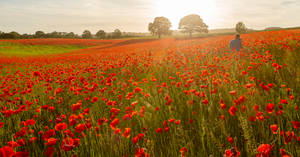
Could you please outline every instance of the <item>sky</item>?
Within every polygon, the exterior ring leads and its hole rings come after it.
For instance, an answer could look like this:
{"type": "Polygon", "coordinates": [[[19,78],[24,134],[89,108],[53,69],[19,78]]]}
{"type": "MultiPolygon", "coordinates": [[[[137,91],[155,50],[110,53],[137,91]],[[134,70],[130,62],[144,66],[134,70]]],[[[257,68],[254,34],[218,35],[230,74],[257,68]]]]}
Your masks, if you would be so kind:
{"type": "Polygon", "coordinates": [[[147,32],[148,23],[153,22],[154,18],[158,16],[163,16],[169,18],[172,24],[172,29],[177,29],[181,18],[189,14],[198,14],[209,27],[209,29],[224,28],[233,28],[237,22],[242,21],[248,28],[257,29],[262,29],[275,26],[280,27],[289,27],[300,26],[300,18],[299,14],[300,8],[300,0],[261,0],[257,1],[249,0],[0,0],[0,31],[6,32],[15,31],[22,33],[34,33],[37,29],[48,33],[53,31],[66,32],[72,32],[80,34],[86,29],[94,33],[101,29],[110,32],[117,28],[122,31],[131,32],[147,32]]]}

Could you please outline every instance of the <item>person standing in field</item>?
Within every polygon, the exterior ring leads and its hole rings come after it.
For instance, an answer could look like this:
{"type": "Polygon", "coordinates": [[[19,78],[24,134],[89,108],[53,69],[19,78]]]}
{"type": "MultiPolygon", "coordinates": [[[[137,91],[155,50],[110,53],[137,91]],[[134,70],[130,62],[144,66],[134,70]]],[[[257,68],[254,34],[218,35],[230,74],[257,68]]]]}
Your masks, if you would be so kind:
{"type": "Polygon", "coordinates": [[[231,40],[230,45],[231,50],[234,51],[234,50],[238,52],[239,52],[242,47],[242,41],[239,34],[237,34],[236,33],[235,38],[234,40],[231,40]]]}

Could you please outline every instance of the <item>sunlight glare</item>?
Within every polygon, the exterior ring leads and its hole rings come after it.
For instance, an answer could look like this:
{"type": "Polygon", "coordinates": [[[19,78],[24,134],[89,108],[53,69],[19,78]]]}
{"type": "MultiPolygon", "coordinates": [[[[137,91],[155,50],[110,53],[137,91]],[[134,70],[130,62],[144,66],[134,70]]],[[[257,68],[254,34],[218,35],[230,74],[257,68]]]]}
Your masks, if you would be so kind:
{"type": "Polygon", "coordinates": [[[205,23],[209,25],[212,22],[216,15],[216,8],[213,0],[160,0],[156,2],[155,15],[158,16],[162,16],[166,17],[171,21],[172,25],[172,29],[177,29],[180,19],[185,16],[191,14],[198,14],[203,19],[205,23]]]}

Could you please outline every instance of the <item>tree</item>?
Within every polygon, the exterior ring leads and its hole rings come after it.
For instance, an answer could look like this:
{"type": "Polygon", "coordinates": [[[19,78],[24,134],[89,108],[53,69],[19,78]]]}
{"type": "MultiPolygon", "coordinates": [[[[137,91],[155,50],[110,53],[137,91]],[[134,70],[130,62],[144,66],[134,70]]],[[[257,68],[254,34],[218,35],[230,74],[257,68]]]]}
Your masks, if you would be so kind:
{"type": "Polygon", "coordinates": [[[17,39],[21,37],[21,35],[17,32],[13,31],[8,34],[12,34],[11,35],[13,39],[17,39]]]}
{"type": "Polygon", "coordinates": [[[42,31],[36,31],[35,33],[35,37],[38,38],[43,38],[45,35],[46,34],[42,31]]]}
{"type": "Polygon", "coordinates": [[[67,37],[65,36],[69,33],[65,32],[58,32],[59,37],[62,38],[67,37]]]}
{"type": "Polygon", "coordinates": [[[236,32],[241,33],[246,33],[247,31],[247,29],[244,23],[243,22],[239,22],[237,23],[235,28],[236,32]]]}
{"type": "Polygon", "coordinates": [[[28,34],[24,33],[26,34],[22,34],[21,37],[21,38],[25,39],[29,39],[34,38],[34,35],[28,34]]]}
{"type": "Polygon", "coordinates": [[[155,18],[153,23],[149,23],[148,28],[148,29],[152,34],[157,35],[160,39],[161,35],[168,35],[172,32],[170,31],[171,23],[168,18],[164,17],[157,17],[155,18]]]}
{"type": "Polygon", "coordinates": [[[55,31],[51,33],[48,33],[47,36],[49,38],[59,38],[60,36],[59,37],[59,32],[55,31]]]}
{"type": "Polygon", "coordinates": [[[113,33],[113,37],[116,38],[120,37],[122,34],[120,30],[119,29],[115,29],[113,33]]]}
{"type": "Polygon", "coordinates": [[[71,32],[69,33],[67,33],[66,36],[68,38],[74,38],[76,36],[75,33],[71,32]]]}
{"type": "Polygon", "coordinates": [[[82,38],[92,38],[92,35],[90,31],[89,30],[85,30],[82,35],[82,38]]]}
{"type": "Polygon", "coordinates": [[[21,37],[19,33],[12,31],[14,32],[6,33],[2,32],[4,33],[0,33],[0,38],[3,39],[17,39],[21,37]]]}
{"type": "Polygon", "coordinates": [[[121,36],[122,34],[120,30],[119,29],[115,29],[113,33],[113,37],[117,38],[121,36]]]}
{"type": "Polygon", "coordinates": [[[148,26],[148,31],[153,35],[155,35],[155,30],[153,26],[153,23],[149,23],[148,26]]]}
{"type": "Polygon", "coordinates": [[[105,38],[106,34],[107,33],[103,30],[99,30],[96,34],[96,37],[101,39],[105,38]]]}
{"type": "Polygon", "coordinates": [[[181,19],[179,25],[179,29],[182,29],[184,33],[189,33],[190,36],[192,36],[192,33],[196,32],[200,32],[208,33],[208,27],[203,21],[199,15],[193,14],[191,14],[186,16],[181,19]]]}

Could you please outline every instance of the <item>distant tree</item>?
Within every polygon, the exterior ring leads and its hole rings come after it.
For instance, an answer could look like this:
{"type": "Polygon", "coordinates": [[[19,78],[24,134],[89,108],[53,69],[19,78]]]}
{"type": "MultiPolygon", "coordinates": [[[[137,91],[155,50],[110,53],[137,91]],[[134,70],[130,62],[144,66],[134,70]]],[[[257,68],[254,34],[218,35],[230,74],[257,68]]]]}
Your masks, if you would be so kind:
{"type": "Polygon", "coordinates": [[[196,32],[200,32],[208,33],[208,27],[203,21],[199,15],[193,14],[191,14],[186,16],[181,19],[179,25],[179,29],[182,29],[184,33],[189,33],[190,36],[192,36],[192,33],[196,32]]]}
{"type": "Polygon", "coordinates": [[[153,35],[155,35],[155,30],[153,26],[154,26],[153,23],[149,23],[148,26],[148,31],[153,35]]]}
{"type": "Polygon", "coordinates": [[[8,34],[12,34],[11,35],[13,39],[17,39],[21,37],[21,35],[17,32],[13,31],[8,34]]]}
{"type": "Polygon", "coordinates": [[[107,33],[103,30],[99,30],[95,35],[96,37],[101,39],[105,38],[106,34],[107,33]]]}
{"type": "Polygon", "coordinates": [[[148,28],[149,31],[153,34],[158,35],[159,39],[161,36],[162,35],[168,35],[172,32],[170,31],[171,23],[168,18],[164,17],[157,17],[155,18],[153,23],[149,23],[148,28]]]}
{"type": "Polygon", "coordinates": [[[0,33],[0,39],[5,39],[5,34],[7,33],[1,32],[0,33]]]}
{"type": "Polygon", "coordinates": [[[59,33],[60,32],[55,31],[51,33],[46,34],[48,35],[45,35],[49,38],[60,38],[59,33]]]}
{"type": "Polygon", "coordinates": [[[235,28],[236,32],[241,33],[246,33],[247,31],[247,29],[244,23],[243,22],[239,22],[237,23],[235,28]]]}
{"type": "Polygon", "coordinates": [[[66,32],[58,32],[60,38],[65,38],[66,37],[68,33],[66,32]]]}
{"type": "Polygon", "coordinates": [[[3,36],[4,32],[0,31],[0,39],[3,39],[3,36]]]}
{"type": "Polygon", "coordinates": [[[25,39],[33,38],[33,35],[27,34],[22,34],[20,38],[25,39]]]}
{"type": "Polygon", "coordinates": [[[13,31],[14,32],[7,33],[3,33],[5,32],[0,33],[0,38],[3,39],[17,39],[21,37],[22,36],[18,33],[13,31]]]}
{"type": "Polygon", "coordinates": [[[46,34],[42,31],[36,31],[35,33],[35,37],[38,38],[43,38],[45,35],[46,34]]]}
{"type": "Polygon", "coordinates": [[[75,33],[71,32],[69,33],[67,33],[66,36],[68,38],[75,38],[76,34],[75,36],[75,33]]]}
{"type": "Polygon", "coordinates": [[[92,35],[90,31],[89,30],[85,30],[82,35],[82,38],[92,38],[92,35]]]}
{"type": "Polygon", "coordinates": [[[113,33],[113,37],[116,38],[117,38],[121,37],[122,33],[119,29],[115,29],[113,33]]]}

